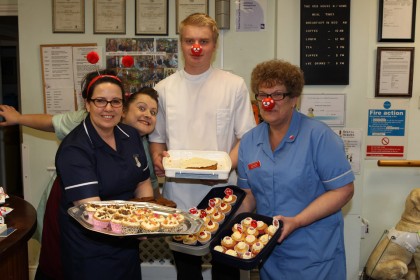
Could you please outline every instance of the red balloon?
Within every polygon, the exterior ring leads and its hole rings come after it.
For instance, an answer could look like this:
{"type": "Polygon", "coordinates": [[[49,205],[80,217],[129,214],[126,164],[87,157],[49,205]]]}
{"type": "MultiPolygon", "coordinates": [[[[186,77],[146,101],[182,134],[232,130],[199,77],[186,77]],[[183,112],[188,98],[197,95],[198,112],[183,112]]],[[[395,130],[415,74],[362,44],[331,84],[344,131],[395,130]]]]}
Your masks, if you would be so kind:
{"type": "Polygon", "coordinates": [[[274,101],[271,97],[267,97],[262,100],[262,106],[263,110],[270,111],[274,108],[275,103],[274,101]]]}
{"type": "Polygon", "coordinates": [[[192,55],[196,56],[200,56],[202,52],[202,48],[200,44],[193,44],[191,48],[191,51],[192,55]]]}

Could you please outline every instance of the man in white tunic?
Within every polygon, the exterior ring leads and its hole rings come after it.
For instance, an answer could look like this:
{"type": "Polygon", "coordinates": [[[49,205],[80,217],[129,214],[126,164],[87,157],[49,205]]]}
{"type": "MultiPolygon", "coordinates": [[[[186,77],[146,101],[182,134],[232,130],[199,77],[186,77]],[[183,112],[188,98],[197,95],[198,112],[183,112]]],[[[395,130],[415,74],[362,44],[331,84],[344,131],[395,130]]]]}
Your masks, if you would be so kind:
{"type": "MultiPolygon", "coordinates": [[[[159,107],[155,131],[149,137],[151,153],[157,176],[164,176],[162,158],[167,150],[189,150],[222,151],[229,153],[232,161],[232,169],[228,181],[220,184],[214,185],[197,180],[167,178],[163,190],[163,196],[176,202],[178,208],[185,210],[198,205],[212,187],[227,185],[236,185],[236,176],[237,152],[240,138],[255,125],[248,89],[243,79],[231,73],[211,67],[211,62],[216,49],[219,32],[215,20],[204,14],[193,14],[181,22],[179,29],[181,47],[185,61],[184,69],[180,70],[158,83],[155,88],[159,94],[159,107]]],[[[174,251],[175,260],[178,272],[178,279],[202,279],[201,272],[201,257],[191,256],[174,251]]],[[[233,279],[225,269],[221,276],[213,268],[213,279],[233,279]]]]}

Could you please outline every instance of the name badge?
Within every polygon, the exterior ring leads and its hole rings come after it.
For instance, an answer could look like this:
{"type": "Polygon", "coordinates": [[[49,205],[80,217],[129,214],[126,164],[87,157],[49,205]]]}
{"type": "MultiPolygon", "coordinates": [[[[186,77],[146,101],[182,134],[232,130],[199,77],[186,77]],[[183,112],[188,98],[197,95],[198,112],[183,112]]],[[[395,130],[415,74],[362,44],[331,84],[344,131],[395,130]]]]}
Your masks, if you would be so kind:
{"type": "Polygon", "coordinates": [[[248,169],[250,170],[261,167],[261,165],[260,161],[258,161],[248,164],[248,169]]]}

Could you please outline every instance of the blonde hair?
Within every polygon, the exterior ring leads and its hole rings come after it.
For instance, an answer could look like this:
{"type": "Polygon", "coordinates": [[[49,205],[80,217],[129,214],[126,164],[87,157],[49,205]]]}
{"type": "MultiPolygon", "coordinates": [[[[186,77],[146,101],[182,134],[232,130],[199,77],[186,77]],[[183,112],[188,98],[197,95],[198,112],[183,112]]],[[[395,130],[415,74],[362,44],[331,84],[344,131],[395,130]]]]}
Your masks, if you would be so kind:
{"type": "Polygon", "coordinates": [[[190,26],[205,27],[209,27],[213,34],[213,37],[214,43],[217,43],[218,38],[219,34],[219,30],[217,26],[217,24],[213,18],[204,13],[194,13],[185,18],[180,24],[179,27],[179,33],[182,40],[182,38],[183,30],[185,26],[190,26]]]}
{"type": "Polygon", "coordinates": [[[281,60],[274,59],[257,64],[253,70],[251,76],[251,88],[255,95],[259,92],[259,87],[262,86],[270,88],[279,85],[283,85],[286,87],[286,91],[290,93],[290,97],[296,97],[300,96],[303,90],[304,84],[304,78],[303,73],[299,67],[291,64],[291,63],[281,60]]]}

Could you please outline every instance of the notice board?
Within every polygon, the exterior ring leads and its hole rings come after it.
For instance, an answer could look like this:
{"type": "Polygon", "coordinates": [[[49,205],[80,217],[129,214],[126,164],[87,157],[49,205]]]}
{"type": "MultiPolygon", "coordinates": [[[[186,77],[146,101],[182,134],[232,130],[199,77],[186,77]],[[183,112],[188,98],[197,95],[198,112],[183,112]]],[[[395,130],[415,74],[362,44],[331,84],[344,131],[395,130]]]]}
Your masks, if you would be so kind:
{"type": "Polygon", "coordinates": [[[64,44],[40,45],[43,86],[44,102],[44,113],[51,114],[58,114],[77,110],[83,107],[83,99],[81,96],[81,82],[83,78],[88,72],[95,71],[102,63],[102,59],[95,65],[90,64],[86,59],[86,55],[91,51],[96,51],[101,54],[96,44],[64,44]]]}
{"type": "Polygon", "coordinates": [[[349,85],[349,56],[350,12],[350,0],[301,0],[300,47],[300,66],[304,73],[306,85],[349,85]]]}

